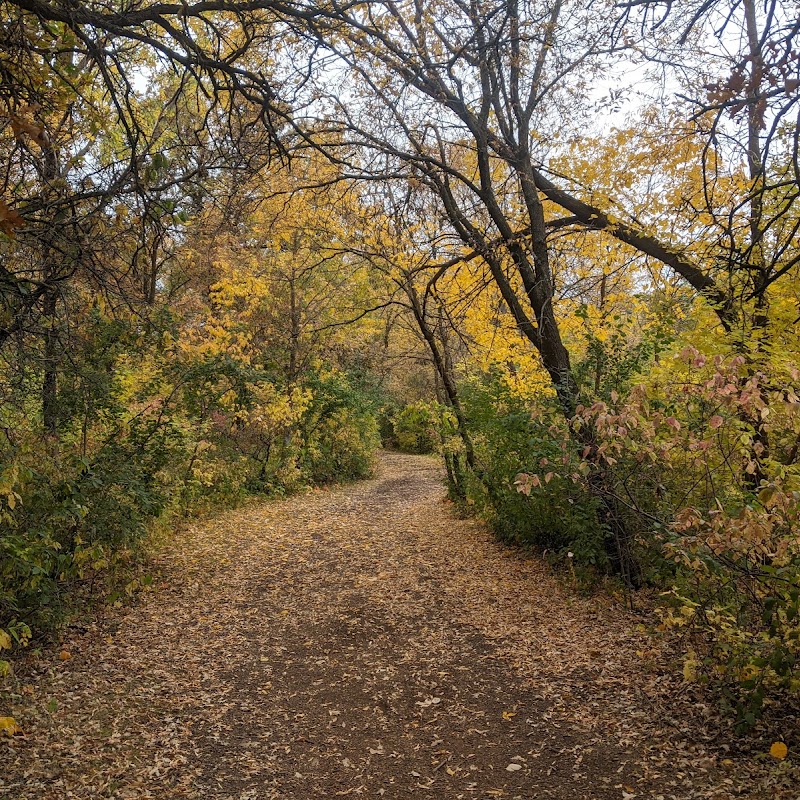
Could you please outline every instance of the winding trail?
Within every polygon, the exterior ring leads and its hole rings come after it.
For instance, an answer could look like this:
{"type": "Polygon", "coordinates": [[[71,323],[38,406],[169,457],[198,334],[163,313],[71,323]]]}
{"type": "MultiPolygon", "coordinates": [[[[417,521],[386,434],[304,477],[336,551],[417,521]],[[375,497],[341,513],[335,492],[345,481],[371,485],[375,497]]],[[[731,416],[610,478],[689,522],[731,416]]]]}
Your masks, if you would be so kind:
{"type": "Polygon", "coordinates": [[[31,668],[13,710],[26,735],[0,743],[0,797],[16,800],[130,799],[309,800],[338,797],[586,799],[749,797],[726,772],[701,722],[708,709],[696,704],[690,729],[671,716],[667,699],[676,687],[649,663],[630,615],[566,594],[537,561],[500,547],[477,521],[457,519],[445,501],[439,467],[433,459],[385,453],[377,479],[246,508],[186,527],[161,555],[156,589],[133,607],[67,631],[62,647],[69,659],[45,652],[31,668]]]}

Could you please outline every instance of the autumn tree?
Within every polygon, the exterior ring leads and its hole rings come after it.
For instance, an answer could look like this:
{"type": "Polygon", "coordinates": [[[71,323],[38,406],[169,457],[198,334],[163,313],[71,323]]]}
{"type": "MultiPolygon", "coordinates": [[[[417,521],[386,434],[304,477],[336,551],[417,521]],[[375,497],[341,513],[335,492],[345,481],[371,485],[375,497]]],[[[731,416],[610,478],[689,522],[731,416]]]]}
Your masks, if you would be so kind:
{"type": "Polygon", "coordinates": [[[150,52],[129,40],[107,48],[91,43],[89,34],[70,20],[44,22],[34,14],[7,3],[9,23],[3,29],[1,78],[3,182],[1,206],[4,260],[0,343],[5,349],[16,348],[18,361],[32,363],[41,374],[41,416],[44,429],[52,436],[59,432],[59,374],[68,363],[70,321],[77,305],[101,301],[107,310],[146,315],[155,302],[158,283],[177,231],[204,192],[203,185],[222,164],[242,170],[254,156],[263,162],[269,151],[257,145],[251,118],[248,126],[245,106],[239,106],[239,113],[224,117],[190,74],[177,78],[159,69],[150,52]],[[149,90],[135,90],[133,83],[149,74],[149,90]],[[250,153],[239,146],[249,136],[250,153]]]}

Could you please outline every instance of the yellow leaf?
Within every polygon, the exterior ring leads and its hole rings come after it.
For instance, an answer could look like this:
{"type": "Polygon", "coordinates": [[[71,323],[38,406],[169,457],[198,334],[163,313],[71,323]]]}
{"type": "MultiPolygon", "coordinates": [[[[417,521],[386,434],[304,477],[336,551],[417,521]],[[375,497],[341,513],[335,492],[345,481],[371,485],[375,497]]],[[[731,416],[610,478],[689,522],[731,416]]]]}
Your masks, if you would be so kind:
{"type": "Polygon", "coordinates": [[[507,720],[511,719],[517,715],[517,712],[507,711],[503,711],[502,714],[503,719],[507,720]]]}
{"type": "Polygon", "coordinates": [[[12,640],[9,634],[5,630],[0,629],[0,650],[12,648],[12,640]]]}
{"type": "Polygon", "coordinates": [[[21,732],[13,717],[0,717],[0,732],[10,736],[14,735],[21,732]]]}
{"type": "Polygon", "coordinates": [[[59,654],[59,659],[62,661],[68,661],[71,657],[71,656],[70,652],[66,650],[62,650],[59,654]]]}
{"type": "Polygon", "coordinates": [[[699,664],[694,653],[690,652],[687,655],[684,663],[683,672],[684,679],[688,682],[693,682],[697,680],[698,676],[697,668],[699,664]]]}
{"type": "Polygon", "coordinates": [[[774,742],[771,746],[769,751],[771,756],[779,760],[783,760],[788,754],[788,748],[786,744],[782,742],[774,742]]]}

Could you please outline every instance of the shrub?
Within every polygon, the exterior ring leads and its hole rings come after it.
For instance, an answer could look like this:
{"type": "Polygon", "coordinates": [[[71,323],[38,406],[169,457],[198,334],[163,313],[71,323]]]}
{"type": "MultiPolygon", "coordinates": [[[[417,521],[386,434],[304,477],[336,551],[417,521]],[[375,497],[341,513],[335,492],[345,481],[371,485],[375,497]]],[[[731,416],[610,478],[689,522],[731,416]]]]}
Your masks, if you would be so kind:
{"type": "MultiPolygon", "coordinates": [[[[663,628],[681,628],[686,645],[684,673],[687,679],[711,681],[720,686],[744,725],[752,723],[768,693],[778,691],[799,692],[800,631],[798,627],[800,571],[800,471],[795,460],[800,431],[800,402],[796,385],[800,377],[792,367],[780,381],[768,381],[744,355],[707,357],[688,346],[654,374],[650,384],[637,386],[624,399],[613,392],[610,403],[599,402],[579,408],[573,426],[583,431],[586,445],[576,469],[567,462],[549,480],[568,480],[585,493],[592,490],[592,475],[602,471],[607,490],[638,532],[638,540],[657,569],[650,577],[664,586],[663,628]]],[[[546,492],[543,468],[518,476],[518,487],[534,496],[546,492]]]]}
{"type": "Polygon", "coordinates": [[[438,431],[438,423],[439,413],[434,405],[421,401],[405,405],[396,415],[393,420],[394,438],[399,449],[410,453],[427,454],[436,452],[439,446],[440,438],[438,431]]]}
{"type": "Polygon", "coordinates": [[[315,483],[348,480],[366,477],[372,472],[374,455],[381,442],[377,418],[379,398],[359,380],[359,376],[335,371],[310,376],[309,387],[313,394],[313,400],[303,418],[301,429],[303,452],[300,463],[308,479],[315,483]]]}
{"type": "Polygon", "coordinates": [[[569,479],[569,465],[576,459],[571,448],[569,433],[557,409],[545,403],[532,411],[530,402],[512,393],[498,374],[490,374],[470,383],[465,389],[463,396],[474,441],[479,472],[470,481],[466,499],[486,517],[501,539],[561,555],[571,552],[576,563],[597,568],[605,568],[604,532],[597,519],[595,501],[569,479]],[[515,479],[527,469],[538,475],[535,479],[536,491],[521,490],[515,479]]]}
{"type": "Polygon", "coordinates": [[[685,630],[689,646],[685,655],[684,674],[690,680],[711,680],[724,686],[729,703],[744,726],[752,725],[768,694],[781,689],[800,694],[800,542],[800,494],[766,486],[750,502],[733,513],[713,508],[703,515],[691,508],[681,511],[671,526],[665,552],[680,566],[674,587],[664,595],[663,626],[685,630]]]}

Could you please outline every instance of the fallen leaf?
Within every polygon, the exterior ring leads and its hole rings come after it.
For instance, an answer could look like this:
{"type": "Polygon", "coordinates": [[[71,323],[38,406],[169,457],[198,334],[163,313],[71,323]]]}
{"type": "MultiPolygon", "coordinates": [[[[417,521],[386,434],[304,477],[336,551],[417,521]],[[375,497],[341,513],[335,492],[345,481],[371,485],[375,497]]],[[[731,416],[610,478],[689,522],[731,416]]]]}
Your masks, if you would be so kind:
{"type": "Polygon", "coordinates": [[[786,744],[782,742],[776,741],[771,746],[769,751],[771,756],[776,759],[781,760],[785,759],[788,754],[788,748],[786,744]]]}

